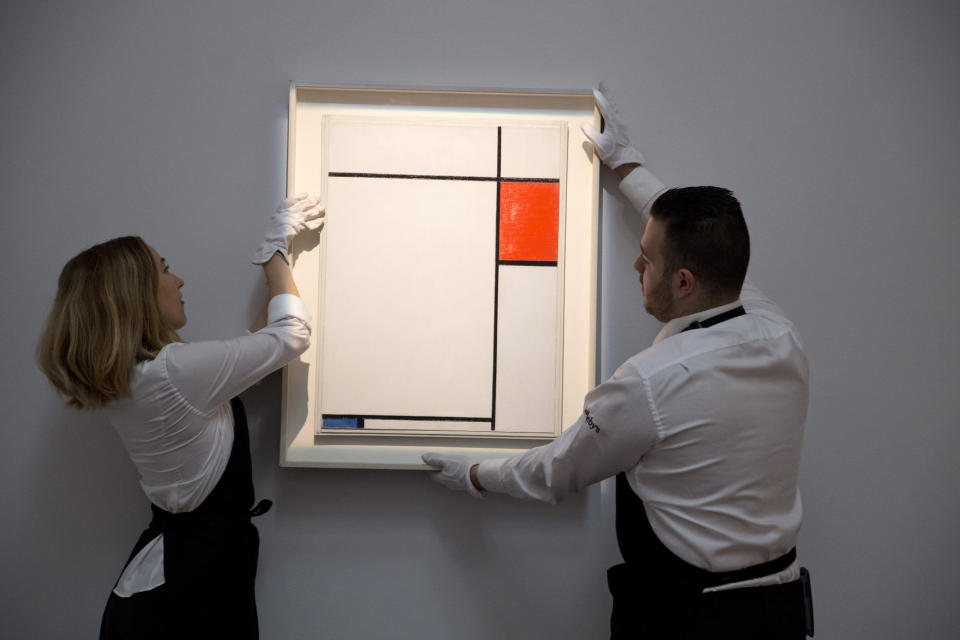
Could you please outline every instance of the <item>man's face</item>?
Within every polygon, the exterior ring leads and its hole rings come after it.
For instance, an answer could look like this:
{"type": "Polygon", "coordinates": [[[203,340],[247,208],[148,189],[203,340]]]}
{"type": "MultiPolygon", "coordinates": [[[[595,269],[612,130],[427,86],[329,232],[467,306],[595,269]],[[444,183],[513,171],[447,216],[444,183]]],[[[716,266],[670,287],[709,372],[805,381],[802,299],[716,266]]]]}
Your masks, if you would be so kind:
{"type": "Polygon", "coordinates": [[[666,322],[673,318],[674,296],[672,290],[672,274],[664,274],[665,264],[665,232],[664,225],[654,218],[649,218],[641,242],[641,252],[632,266],[640,275],[645,310],[660,321],[666,322]]]}

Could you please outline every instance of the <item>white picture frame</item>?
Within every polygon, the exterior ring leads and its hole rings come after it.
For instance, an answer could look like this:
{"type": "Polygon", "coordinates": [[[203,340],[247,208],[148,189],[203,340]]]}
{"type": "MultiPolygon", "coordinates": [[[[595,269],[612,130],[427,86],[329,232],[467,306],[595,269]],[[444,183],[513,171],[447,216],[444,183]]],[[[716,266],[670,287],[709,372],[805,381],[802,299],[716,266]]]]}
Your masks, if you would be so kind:
{"type": "MultiPolygon", "coordinates": [[[[283,371],[280,466],[406,469],[425,469],[420,456],[428,450],[467,454],[474,458],[498,457],[517,453],[546,442],[579,417],[584,394],[595,385],[596,327],[598,163],[579,125],[586,123],[599,127],[600,118],[590,91],[525,91],[367,87],[340,87],[293,83],[290,89],[287,193],[311,192],[326,196],[330,157],[325,133],[333,123],[424,123],[475,123],[478,130],[490,124],[514,129],[539,126],[546,130],[562,130],[561,224],[559,241],[556,346],[556,410],[550,416],[557,426],[535,432],[522,429],[480,432],[466,424],[460,429],[442,429],[427,433],[395,426],[390,430],[357,430],[324,428],[318,399],[324,361],[322,336],[317,336],[324,319],[324,277],[320,276],[327,256],[326,236],[298,241],[294,248],[294,273],[302,297],[315,319],[312,347],[283,371]]],[[[340,142],[336,149],[345,150],[350,145],[340,142]]],[[[331,225],[337,220],[329,211],[331,225]]]]}

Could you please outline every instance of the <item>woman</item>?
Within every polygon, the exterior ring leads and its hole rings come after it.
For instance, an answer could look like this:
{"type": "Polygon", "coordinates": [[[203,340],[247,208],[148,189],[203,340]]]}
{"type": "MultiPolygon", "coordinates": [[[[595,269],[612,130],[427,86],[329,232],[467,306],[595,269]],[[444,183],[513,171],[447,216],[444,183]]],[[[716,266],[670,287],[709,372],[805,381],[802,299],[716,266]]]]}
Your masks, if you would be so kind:
{"type": "Polygon", "coordinates": [[[236,395],[301,354],[309,345],[309,317],[288,267],[290,242],[299,231],[321,229],[323,212],[318,199],[302,195],[286,200],[272,217],[267,237],[255,252],[254,263],[262,265],[267,278],[270,300],[248,335],[225,341],[182,343],[176,332],[187,323],[180,288],[184,285],[155,250],[138,237],[122,237],[91,247],[68,262],[60,275],[57,295],[38,348],[39,365],[70,406],[83,409],[103,408],[137,468],[142,487],[151,503],[153,518],[137,542],[108,601],[101,625],[100,638],[258,637],[254,591],[259,539],[250,518],[269,510],[269,500],[255,505],[245,413],[236,395]]]}

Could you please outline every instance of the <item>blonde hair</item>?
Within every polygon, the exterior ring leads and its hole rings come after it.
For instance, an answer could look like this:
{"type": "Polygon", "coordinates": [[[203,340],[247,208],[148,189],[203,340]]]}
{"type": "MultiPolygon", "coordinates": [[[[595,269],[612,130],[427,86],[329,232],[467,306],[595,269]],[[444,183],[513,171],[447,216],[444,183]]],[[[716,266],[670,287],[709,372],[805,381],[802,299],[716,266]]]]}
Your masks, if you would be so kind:
{"type": "Polygon", "coordinates": [[[166,344],[180,341],[179,335],[163,323],[157,304],[158,273],[151,250],[140,237],[126,236],[95,245],[69,260],[60,273],[57,293],[38,346],[37,357],[39,366],[70,407],[93,410],[130,393],[130,376],[137,362],[153,359],[166,344]]]}

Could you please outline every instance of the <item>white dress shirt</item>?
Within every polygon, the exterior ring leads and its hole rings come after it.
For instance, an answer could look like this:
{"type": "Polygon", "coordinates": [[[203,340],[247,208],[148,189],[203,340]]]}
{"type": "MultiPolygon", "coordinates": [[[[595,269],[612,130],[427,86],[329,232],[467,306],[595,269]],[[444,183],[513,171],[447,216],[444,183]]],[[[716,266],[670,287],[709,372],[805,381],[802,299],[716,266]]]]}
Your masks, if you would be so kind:
{"type": "MultiPolygon", "coordinates": [[[[173,514],[195,510],[215,488],[227,465],[233,445],[233,418],[229,400],[299,355],[310,345],[310,315],[299,297],[284,293],[269,300],[266,326],[257,332],[229,340],[167,344],[153,360],[138,363],[132,376],[130,396],[111,403],[105,410],[109,420],[117,431],[139,473],[141,486],[151,503],[173,514]]],[[[123,598],[164,584],[163,563],[163,538],[162,533],[146,545],[126,567],[114,591],[123,598]]]]}
{"type": "MultiPolygon", "coordinates": [[[[796,326],[747,279],[738,301],[667,322],[650,347],[627,360],[611,377],[586,395],[583,415],[553,442],[514,457],[480,462],[477,478],[485,489],[554,503],[574,491],[624,471],[632,490],[642,499],[650,524],[660,541],[682,560],[708,571],[731,571],[770,561],[788,552],[796,543],[802,513],[798,484],[801,444],[808,402],[808,364],[796,326]],[[747,314],[705,328],[683,332],[693,320],[705,320],[742,304],[747,314]]],[[[663,188],[646,170],[637,170],[621,182],[621,189],[644,214],[663,188]]],[[[797,562],[778,574],[720,588],[731,588],[785,582],[798,578],[797,562]]]]}

